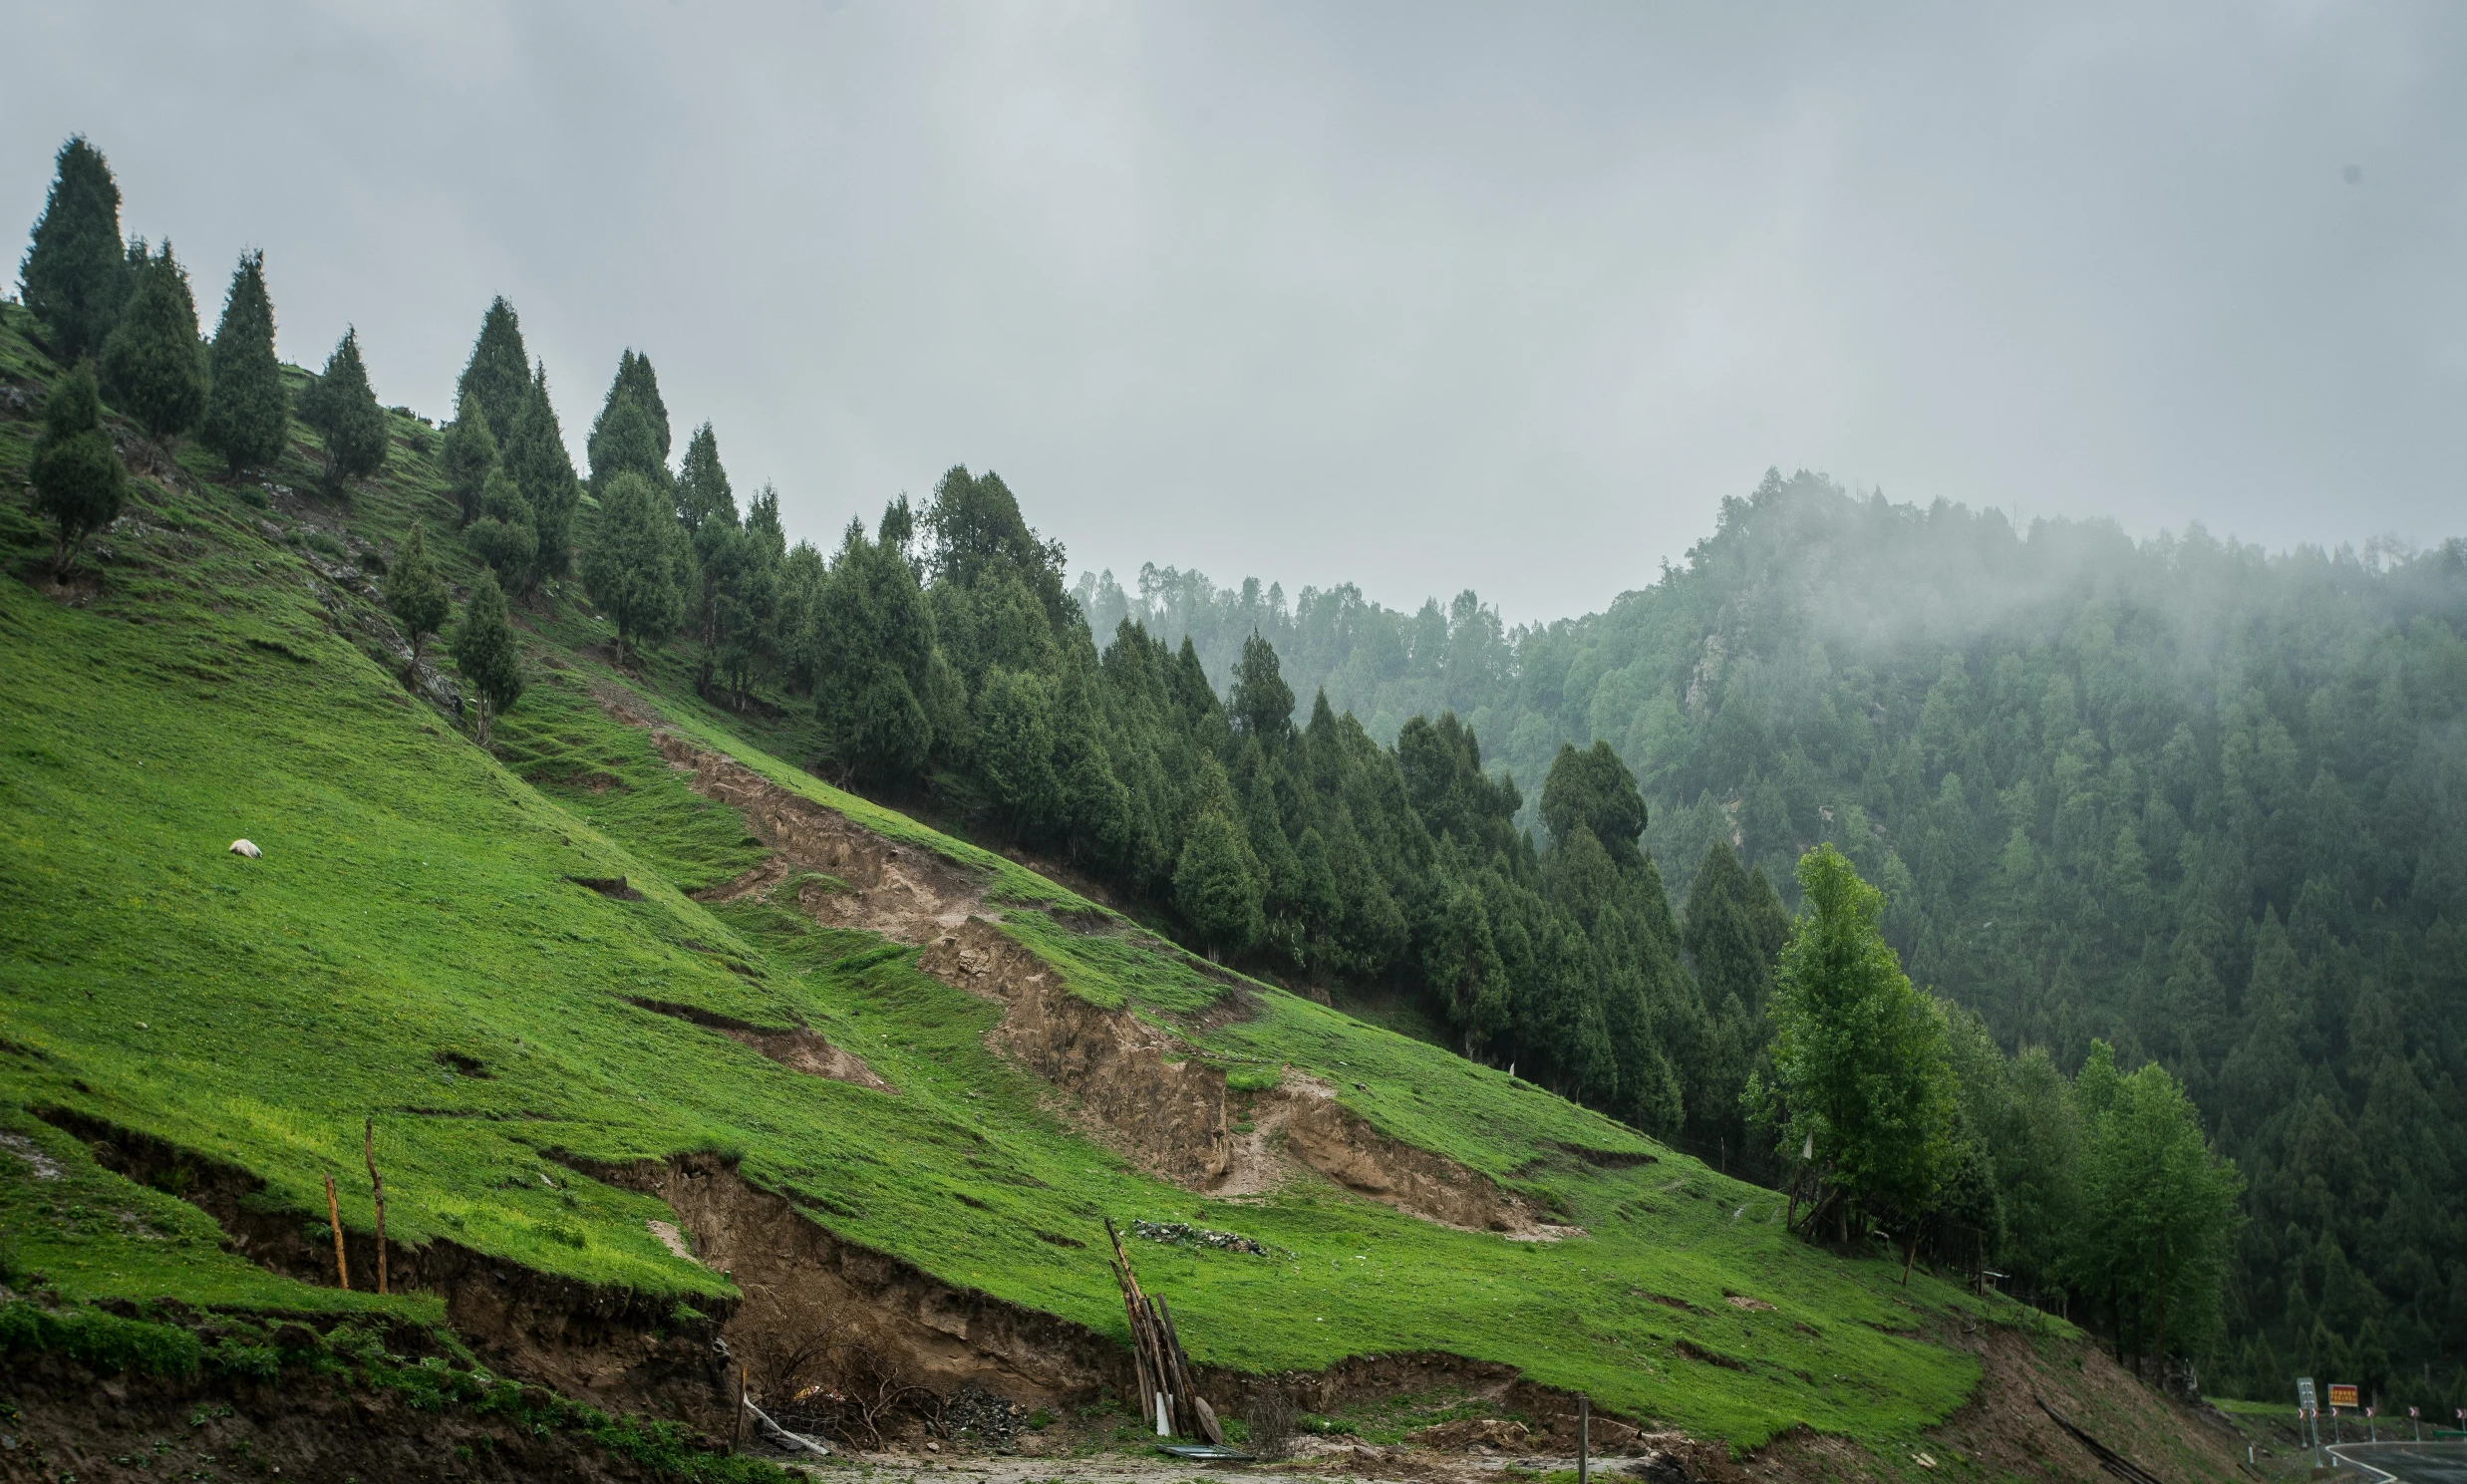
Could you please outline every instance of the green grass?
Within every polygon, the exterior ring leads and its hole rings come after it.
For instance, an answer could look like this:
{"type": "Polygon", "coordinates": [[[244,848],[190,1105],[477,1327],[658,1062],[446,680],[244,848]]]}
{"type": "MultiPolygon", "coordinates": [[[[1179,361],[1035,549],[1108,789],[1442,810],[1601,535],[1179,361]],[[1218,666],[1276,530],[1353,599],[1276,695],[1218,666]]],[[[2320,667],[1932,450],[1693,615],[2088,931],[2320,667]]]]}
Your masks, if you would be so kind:
{"type": "MultiPolygon", "coordinates": [[[[99,557],[92,601],[55,603],[18,578],[0,578],[0,1084],[7,1126],[73,1164],[65,1138],[20,1110],[63,1106],[247,1168],[276,1208],[323,1216],[323,1175],[357,1168],[362,1118],[376,1118],[392,1237],[450,1241],[553,1275],[685,1299],[728,1292],[726,1280],[670,1255],[644,1228],[660,1204],[572,1174],[555,1155],[617,1160],[721,1149],[832,1230],[955,1284],[1120,1335],[1121,1305],[1096,1250],[1100,1217],[1197,1221],[1254,1236],[1291,1255],[1277,1260],[1141,1244],[1142,1280],[1170,1297],[1194,1359],[1258,1370],[1319,1367],[1353,1354],[1437,1349],[1511,1364],[1614,1409],[1750,1446],[1799,1423],[1865,1440],[1905,1437],[1953,1412],[1980,1374],[1972,1358],[1912,1334],[1977,1304],[1922,1274],[1905,1294],[1893,1265],[1816,1253],[1782,1234],[1776,1201],[1528,1084],[1277,990],[1257,988],[1257,1013],[1196,1035],[1204,1049],[1254,1081],[1285,1069],[1322,1078],[1375,1127],[1528,1192],[1586,1234],[1545,1245],[1437,1228],[1308,1179],[1258,1202],[1207,1201],[1142,1175],[1048,1112],[1051,1090],[985,1049],[997,1008],[917,972],[912,952],[754,901],[707,907],[687,895],[760,859],[734,815],[702,799],[591,693],[627,682],[594,656],[606,633],[559,587],[528,614],[535,678],[491,756],[404,691],[372,653],[364,602],[314,574],[306,547],[266,535],[260,522],[390,542],[419,515],[458,581],[469,576],[429,458],[408,453],[409,424],[387,473],[344,499],[251,506],[242,487],[147,488],[99,557]],[[866,1057],[898,1096],[791,1072],[718,1034],[635,1003],[686,1003],[764,1026],[804,1023],[866,1057]],[[644,900],[607,899],[568,878],[621,876],[644,900]],[[1571,1150],[1657,1156],[1623,1169],[1571,1150]],[[1741,1313],[1723,1293],[1752,1293],[1778,1309],[1741,1313]],[[266,850],[256,862],[223,851],[243,834],[266,850]]],[[[365,1302],[267,1276],[217,1249],[194,1210],[77,1163],[75,1196],[0,1152],[0,1197],[26,1258],[73,1293],[283,1308],[365,1302]]],[[[811,777],[734,733],[728,716],[680,695],[680,662],[662,656],[642,691],[681,732],[867,827],[986,872],[999,902],[1110,916],[1021,866],[811,777]]],[[[1085,997],[1179,1026],[1227,993],[1223,982],[1124,924],[1091,936],[1018,909],[1003,926],[1085,997]]],[[[17,505],[0,500],[0,558],[27,574],[41,536],[17,505]]],[[[0,489],[20,485],[27,427],[0,419],[0,489]]],[[[364,1183],[346,1180],[345,1223],[372,1224],[364,1183]]],[[[0,364],[36,368],[10,314],[0,364]]],[[[305,489],[312,477],[296,452],[276,478],[305,489]]]]}

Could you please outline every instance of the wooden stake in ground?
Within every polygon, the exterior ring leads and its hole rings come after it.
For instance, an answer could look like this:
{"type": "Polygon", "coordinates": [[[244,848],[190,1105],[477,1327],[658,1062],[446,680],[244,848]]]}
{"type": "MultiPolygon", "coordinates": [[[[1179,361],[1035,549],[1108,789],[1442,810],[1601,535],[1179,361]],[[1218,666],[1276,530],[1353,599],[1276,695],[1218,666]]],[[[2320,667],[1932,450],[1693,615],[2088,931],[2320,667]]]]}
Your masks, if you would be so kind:
{"type": "Polygon", "coordinates": [[[388,1293],[387,1255],[385,1233],[385,1201],[382,1181],[373,1152],[373,1116],[364,1124],[364,1155],[372,1182],[375,1211],[377,1257],[377,1291],[381,1296],[388,1293]]]}
{"type": "Polygon", "coordinates": [[[1579,1393],[1579,1446],[1577,1476],[1577,1484],[1589,1484],[1589,1450],[1590,1404],[1589,1393],[1579,1393]]]}
{"type": "Polygon", "coordinates": [[[323,1177],[329,1205],[330,1229],[332,1233],[339,1288],[349,1291],[348,1271],[345,1256],[345,1245],[339,1217],[339,1207],[333,1175],[329,1172],[323,1177]]]}

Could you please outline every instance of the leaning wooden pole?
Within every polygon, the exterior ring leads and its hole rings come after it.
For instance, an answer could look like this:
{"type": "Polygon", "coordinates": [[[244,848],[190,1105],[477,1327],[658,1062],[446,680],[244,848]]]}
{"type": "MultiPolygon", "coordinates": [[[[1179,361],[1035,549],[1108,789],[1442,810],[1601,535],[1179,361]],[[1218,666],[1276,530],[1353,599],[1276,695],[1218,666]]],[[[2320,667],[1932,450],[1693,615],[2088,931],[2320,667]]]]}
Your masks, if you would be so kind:
{"type": "Polygon", "coordinates": [[[372,1182],[375,1213],[377,1264],[377,1292],[381,1295],[388,1294],[388,1269],[385,1230],[385,1201],[382,1180],[374,1157],[373,1138],[373,1116],[364,1124],[364,1155],[372,1182]]]}
{"type": "Polygon", "coordinates": [[[329,1171],[324,1178],[325,1191],[328,1199],[330,1222],[339,1287],[346,1292],[350,1289],[345,1252],[345,1245],[339,1217],[339,1205],[333,1176],[329,1171]]]}

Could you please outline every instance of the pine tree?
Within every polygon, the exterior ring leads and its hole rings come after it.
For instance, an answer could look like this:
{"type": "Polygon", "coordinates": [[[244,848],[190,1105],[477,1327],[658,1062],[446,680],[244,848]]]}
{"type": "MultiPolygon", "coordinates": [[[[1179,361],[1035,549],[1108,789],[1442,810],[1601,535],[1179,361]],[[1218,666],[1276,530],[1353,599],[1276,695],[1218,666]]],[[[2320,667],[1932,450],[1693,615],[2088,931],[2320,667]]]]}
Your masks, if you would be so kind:
{"type": "Polygon", "coordinates": [[[43,326],[54,361],[68,366],[99,351],[117,320],[130,286],[129,260],[123,248],[119,216],[121,195],[104,156],[81,136],[72,136],[57,152],[55,178],[20,269],[24,303],[43,326]]]}
{"type": "Polygon", "coordinates": [[[118,323],[104,342],[101,361],[103,383],[114,403],[141,425],[152,439],[163,444],[195,426],[203,412],[206,395],[206,367],[187,275],[175,260],[167,239],[156,253],[148,257],[140,243],[133,253],[135,283],[121,311],[118,323]]]}
{"type": "Polygon", "coordinates": [[[455,393],[458,406],[466,400],[476,401],[494,442],[501,446],[510,441],[514,419],[526,396],[530,381],[530,360],[524,345],[516,313],[507,300],[500,296],[492,300],[455,393]]]}
{"type": "Polygon", "coordinates": [[[427,640],[443,628],[450,614],[450,593],[425,548],[424,524],[416,520],[387,572],[382,589],[382,599],[411,640],[410,674],[416,675],[427,640]]]}
{"type": "Polygon", "coordinates": [[[591,471],[591,485],[596,495],[614,475],[628,471],[640,473],[665,490],[673,480],[665,462],[670,448],[670,427],[649,360],[628,349],[623,352],[600,414],[593,427],[586,445],[591,471]]]}
{"type": "Polygon", "coordinates": [[[534,512],[502,465],[490,468],[482,484],[479,517],[468,527],[467,536],[473,552],[497,574],[502,585],[515,592],[528,592],[535,583],[538,539],[534,512]]]}
{"type": "Polygon", "coordinates": [[[1293,692],[1282,678],[1275,648],[1255,630],[1244,643],[1241,658],[1235,667],[1231,692],[1225,709],[1243,734],[1260,739],[1263,746],[1280,747],[1292,735],[1293,692]]]}
{"type": "Polygon", "coordinates": [[[1222,809],[1208,808],[1197,816],[1183,845],[1173,878],[1175,906],[1212,955],[1221,958],[1237,957],[1258,937],[1264,925],[1260,888],[1242,829],[1222,809]]]}
{"type": "Polygon", "coordinates": [[[301,418],[323,441],[327,486],[338,487],[345,478],[369,476],[382,466],[388,451],[388,423],[370,384],[353,329],[348,327],[320,375],[301,395],[301,418]]]}
{"type": "Polygon", "coordinates": [[[584,555],[582,576],[592,600],[617,624],[616,659],[622,666],[629,641],[639,649],[664,641],[679,619],[683,602],[676,581],[677,554],[683,540],[667,496],[640,473],[629,471],[613,475],[600,494],[600,506],[584,555]]]}
{"type": "MultiPolygon", "coordinates": [[[[909,566],[892,540],[868,540],[860,522],[852,520],[844,532],[840,554],[815,594],[804,641],[813,661],[815,710],[826,740],[824,751],[848,772],[886,781],[904,781],[922,767],[940,739],[926,704],[936,691],[939,659],[934,621],[909,566]]],[[[953,723],[965,726],[965,709],[953,723]]]]}
{"type": "Polygon", "coordinates": [[[1648,810],[1631,772],[1605,740],[1597,740],[1589,749],[1580,751],[1571,743],[1563,743],[1545,780],[1539,811],[1546,827],[1557,837],[1580,824],[1589,829],[1617,864],[1638,869],[1643,861],[1638,841],[1648,824],[1648,810]]]}
{"type": "Polygon", "coordinates": [[[972,756],[992,798],[1014,832],[1033,833],[1048,824],[1059,812],[1061,785],[1054,765],[1055,742],[1054,700],[1043,677],[998,669],[990,672],[975,701],[975,737],[972,756]]]}
{"type": "Polygon", "coordinates": [[[58,532],[53,568],[64,575],[87,537],[117,518],[126,490],[127,476],[110,436],[101,428],[99,396],[92,371],[81,364],[59,379],[46,403],[44,429],[37,442],[29,469],[37,512],[53,521],[58,532]]]}
{"type": "Polygon", "coordinates": [[[475,397],[466,393],[461,400],[458,415],[446,430],[443,456],[449,487],[458,505],[459,524],[467,527],[480,513],[483,488],[490,472],[499,466],[499,449],[475,397]]]}
{"type": "Polygon", "coordinates": [[[457,667],[477,704],[475,739],[480,746],[488,745],[493,720],[512,708],[524,689],[518,649],[508,620],[505,600],[493,573],[482,572],[474,581],[453,644],[457,667]]]}
{"type": "Polygon", "coordinates": [[[712,425],[706,421],[692,435],[676,475],[676,505],[679,522],[690,532],[698,532],[708,518],[715,518],[734,528],[740,519],[729,478],[721,461],[712,425]]]}
{"type": "Polygon", "coordinates": [[[513,432],[503,445],[503,458],[532,514],[537,536],[533,570],[538,578],[560,578],[572,569],[573,519],[579,503],[580,488],[548,391],[543,364],[537,367],[514,419],[513,432]]]}
{"type": "Polygon", "coordinates": [[[274,347],[275,325],[264,279],[262,251],[249,251],[238,260],[211,349],[209,387],[199,442],[225,459],[232,480],[250,466],[268,463],[281,454],[288,441],[288,404],[274,347]]]}

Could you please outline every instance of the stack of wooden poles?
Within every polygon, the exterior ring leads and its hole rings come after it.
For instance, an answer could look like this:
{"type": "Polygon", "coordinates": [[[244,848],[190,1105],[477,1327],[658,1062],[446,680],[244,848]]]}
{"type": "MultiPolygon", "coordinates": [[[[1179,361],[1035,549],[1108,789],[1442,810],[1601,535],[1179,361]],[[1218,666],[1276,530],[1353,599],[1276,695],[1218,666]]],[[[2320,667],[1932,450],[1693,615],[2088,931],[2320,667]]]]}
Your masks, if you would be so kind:
{"type": "Polygon", "coordinates": [[[1117,1231],[1108,1217],[1104,1223],[1113,1252],[1113,1269],[1126,1306],[1143,1410],[1160,1437],[1179,1434],[1222,1446],[1225,1435],[1210,1405],[1197,1393],[1165,1301],[1142,1293],[1117,1231]]]}

